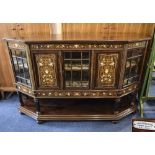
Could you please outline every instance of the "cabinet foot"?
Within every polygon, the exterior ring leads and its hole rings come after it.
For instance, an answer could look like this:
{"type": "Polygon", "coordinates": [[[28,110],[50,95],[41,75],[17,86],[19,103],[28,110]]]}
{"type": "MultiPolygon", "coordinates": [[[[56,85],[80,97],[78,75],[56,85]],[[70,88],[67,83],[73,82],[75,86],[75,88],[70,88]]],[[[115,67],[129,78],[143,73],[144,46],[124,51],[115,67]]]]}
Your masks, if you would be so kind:
{"type": "Polygon", "coordinates": [[[132,114],[136,114],[137,112],[137,108],[136,110],[132,112],[132,114]]]}
{"type": "Polygon", "coordinates": [[[42,124],[43,122],[44,121],[37,120],[37,122],[36,120],[37,124],[42,124]]]}
{"type": "Polygon", "coordinates": [[[5,99],[5,95],[3,91],[1,91],[1,99],[5,99]]]}
{"type": "Polygon", "coordinates": [[[25,115],[23,112],[19,111],[19,112],[21,115],[25,115]]]}
{"type": "Polygon", "coordinates": [[[117,120],[112,121],[113,124],[116,124],[120,121],[117,120]]]}

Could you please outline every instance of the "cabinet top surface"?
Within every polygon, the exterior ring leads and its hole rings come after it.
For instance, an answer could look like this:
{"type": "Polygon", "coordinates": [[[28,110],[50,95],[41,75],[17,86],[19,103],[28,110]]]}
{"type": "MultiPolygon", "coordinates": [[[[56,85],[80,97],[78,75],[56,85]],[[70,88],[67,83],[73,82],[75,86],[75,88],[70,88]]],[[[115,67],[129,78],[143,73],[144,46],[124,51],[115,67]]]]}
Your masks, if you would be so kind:
{"type": "Polygon", "coordinates": [[[128,42],[144,40],[150,40],[151,38],[151,36],[144,35],[140,34],[92,34],[84,34],[70,33],[66,33],[68,34],[57,35],[53,35],[55,34],[48,36],[40,35],[28,37],[23,37],[25,38],[20,37],[20,39],[16,38],[12,38],[8,37],[4,38],[5,40],[12,41],[10,40],[20,41],[28,43],[35,42],[41,42],[64,41],[68,41],[66,42],[73,41],[121,41],[128,42]]]}

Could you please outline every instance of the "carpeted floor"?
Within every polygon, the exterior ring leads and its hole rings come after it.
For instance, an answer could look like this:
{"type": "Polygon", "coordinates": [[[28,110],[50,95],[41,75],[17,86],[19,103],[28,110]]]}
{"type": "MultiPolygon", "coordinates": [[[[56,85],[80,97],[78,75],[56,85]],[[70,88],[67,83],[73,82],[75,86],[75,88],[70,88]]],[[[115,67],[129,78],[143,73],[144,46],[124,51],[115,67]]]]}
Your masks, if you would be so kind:
{"type": "MultiPolygon", "coordinates": [[[[131,130],[131,119],[134,118],[139,117],[139,114],[132,114],[125,118],[121,120],[116,124],[114,124],[110,121],[55,121],[45,122],[41,124],[37,124],[33,119],[25,115],[20,115],[18,111],[18,107],[19,101],[18,103],[18,98],[15,94],[8,99],[6,100],[0,100],[0,131],[3,132],[130,132],[131,130]]],[[[145,117],[151,118],[155,117],[155,102],[149,102],[145,104],[145,117]]]]}

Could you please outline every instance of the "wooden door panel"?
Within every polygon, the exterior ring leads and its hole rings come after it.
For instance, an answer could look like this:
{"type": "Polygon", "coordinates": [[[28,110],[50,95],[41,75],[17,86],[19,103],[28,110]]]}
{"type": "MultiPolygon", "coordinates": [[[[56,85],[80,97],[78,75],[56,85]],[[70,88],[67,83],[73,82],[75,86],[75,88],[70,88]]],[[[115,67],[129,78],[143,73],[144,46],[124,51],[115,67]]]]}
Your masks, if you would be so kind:
{"type": "Polygon", "coordinates": [[[95,56],[95,71],[94,80],[93,80],[95,83],[95,88],[98,89],[112,88],[116,88],[118,85],[118,78],[119,80],[118,73],[120,55],[120,52],[118,51],[114,52],[116,51],[109,52],[103,51],[96,51],[95,56]]]}
{"type": "Polygon", "coordinates": [[[36,89],[55,89],[59,89],[61,84],[60,79],[60,77],[59,56],[58,52],[52,51],[44,52],[46,51],[40,52],[34,51],[33,54],[33,63],[35,67],[35,71],[34,69],[35,74],[33,74],[38,76],[35,76],[36,85],[36,89]]]}

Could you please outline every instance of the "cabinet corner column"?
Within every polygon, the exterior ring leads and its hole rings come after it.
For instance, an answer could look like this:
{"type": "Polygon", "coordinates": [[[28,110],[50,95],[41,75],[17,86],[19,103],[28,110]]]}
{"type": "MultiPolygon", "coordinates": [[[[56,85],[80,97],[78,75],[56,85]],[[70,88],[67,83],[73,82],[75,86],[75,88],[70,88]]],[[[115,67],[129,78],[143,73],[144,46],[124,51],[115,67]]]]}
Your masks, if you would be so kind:
{"type": "Polygon", "coordinates": [[[117,100],[116,98],[113,106],[113,108],[114,112],[113,110],[114,114],[118,114],[119,112],[119,108],[118,110],[120,103],[121,99],[119,98],[117,98],[117,100]]]}
{"type": "Polygon", "coordinates": [[[41,113],[40,109],[40,105],[39,100],[40,99],[34,98],[34,103],[36,107],[36,114],[40,114],[41,113]]]}
{"type": "Polygon", "coordinates": [[[21,97],[23,96],[21,92],[18,92],[19,102],[20,102],[20,106],[24,106],[23,98],[21,97]]]}

